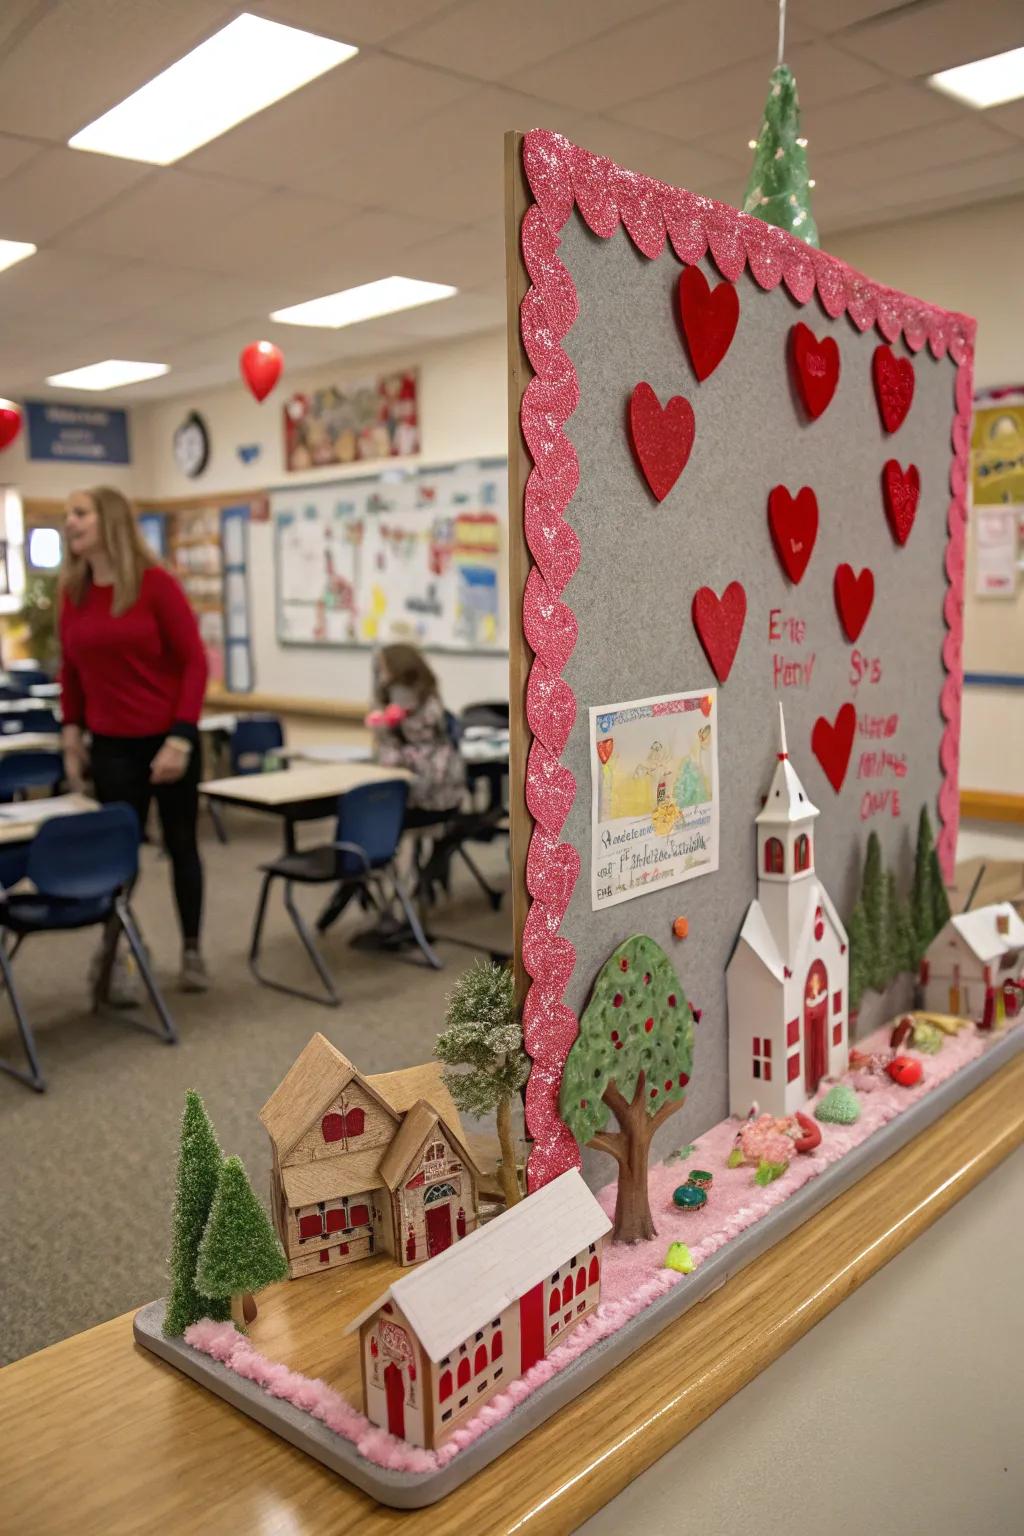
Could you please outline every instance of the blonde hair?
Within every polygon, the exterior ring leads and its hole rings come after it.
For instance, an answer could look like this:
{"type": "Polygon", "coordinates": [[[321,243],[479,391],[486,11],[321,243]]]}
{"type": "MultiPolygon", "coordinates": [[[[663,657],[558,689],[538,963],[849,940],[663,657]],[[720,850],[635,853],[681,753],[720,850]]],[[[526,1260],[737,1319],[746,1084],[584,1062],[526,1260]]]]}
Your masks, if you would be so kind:
{"type": "MultiPolygon", "coordinates": [[[[98,512],[101,539],[113,569],[113,591],[112,612],[116,617],[131,608],[138,599],[144,571],[160,563],[141,535],[131,505],[121,492],[111,487],[102,486],[85,491],[98,512]]],[[[73,554],[65,537],[59,588],[77,605],[82,602],[91,578],[87,559],[73,554]]]]}

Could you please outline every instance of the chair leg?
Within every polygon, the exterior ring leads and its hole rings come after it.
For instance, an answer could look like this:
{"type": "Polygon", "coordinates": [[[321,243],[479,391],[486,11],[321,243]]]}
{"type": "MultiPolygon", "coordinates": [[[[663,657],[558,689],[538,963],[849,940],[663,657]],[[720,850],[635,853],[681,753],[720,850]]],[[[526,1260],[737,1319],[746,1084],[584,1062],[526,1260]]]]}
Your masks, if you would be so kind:
{"type": "Polygon", "coordinates": [[[292,882],[286,880],[284,887],[284,903],[293,924],[313,965],[317,972],[327,994],[327,998],[319,997],[306,993],[299,993],[331,1006],[339,1006],[340,1000],[335,989],[331,975],[299,910],[295,904],[292,893],[292,882]]]}
{"type": "Polygon", "coordinates": [[[152,972],[146,950],[127,902],[119,899],[115,905],[116,916],[124,932],[137,964],[148,994],[161,1024],[160,1036],[169,1044],[177,1044],[178,1036],[152,972]]]}
{"type": "Polygon", "coordinates": [[[222,844],[227,844],[229,840],[220,806],[213,800],[208,801],[210,814],[218,841],[222,844]]]}
{"type": "MultiPolygon", "coordinates": [[[[29,1070],[24,1069],[5,1059],[0,1058],[0,1069],[39,1093],[46,1091],[46,1083],[42,1074],[36,1050],[33,1032],[25,1014],[15,987],[10,962],[14,952],[8,953],[0,937],[0,971],[9,996],[29,1070]]],[[[15,948],[19,946],[22,936],[18,936],[15,948]]]]}
{"type": "Polygon", "coordinates": [[[407,921],[419,948],[430,965],[435,969],[443,969],[443,963],[430,945],[415,907],[399,877],[396,874],[392,876],[394,889],[407,921]]]}
{"type": "Polygon", "coordinates": [[[99,1012],[102,1003],[107,1001],[111,976],[113,971],[119,932],[118,922],[112,919],[105,924],[102,942],[101,960],[93,990],[92,1005],[93,1014],[99,1012]]]}
{"type": "Polygon", "coordinates": [[[488,898],[494,911],[498,911],[501,906],[504,892],[495,887],[491,886],[469,853],[464,844],[458,844],[453,852],[460,857],[469,869],[480,888],[488,898]]]}
{"type": "Polygon", "coordinates": [[[259,895],[253,927],[248,960],[250,971],[260,983],[291,996],[299,997],[325,1006],[338,1007],[340,1000],[308,929],[291,896],[291,882],[285,883],[285,905],[292,922],[324,985],[326,996],[297,988],[266,975],[259,967],[259,951],[271,883],[277,877],[269,870],[264,876],[259,895]]]}
{"type": "Polygon", "coordinates": [[[338,885],[319,915],[316,921],[316,928],[318,933],[323,934],[338,920],[355,894],[358,888],[345,880],[338,885]]]}

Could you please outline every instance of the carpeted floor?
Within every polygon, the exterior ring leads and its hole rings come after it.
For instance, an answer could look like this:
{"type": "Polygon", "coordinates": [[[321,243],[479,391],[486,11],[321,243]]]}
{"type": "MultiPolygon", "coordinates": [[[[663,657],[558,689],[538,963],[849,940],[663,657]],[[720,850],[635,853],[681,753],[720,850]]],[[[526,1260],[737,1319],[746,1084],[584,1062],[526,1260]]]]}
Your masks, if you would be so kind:
{"type": "MultiPolygon", "coordinates": [[[[245,962],[257,885],[256,865],[279,850],[279,828],[270,820],[235,811],[229,818],[230,844],[218,845],[204,817],[203,848],[207,874],[206,956],[215,980],[209,995],[185,996],[174,987],[178,947],[166,862],[148,847],[135,906],[182,1040],[172,1048],[130,1024],[133,1014],[90,1014],[84,980],[96,933],[43,937],[27,941],[15,964],[22,997],[34,1027],[49,1091],[40,1096],[0,1074],[0,1363],[8,1362],[163,1294],[178,1126],[184,1091],[193,1086],[203,1095],[225,1153],[240,1154],[259,1193],[266,1195],[270,1148],[256,1114],[312,1033],[320,1029],[365,1071],[385,1071],[430,1058],[448,987],[475,956],[472,949],[438,941],[444,971],[349,948],[349,939],[368,921],[362,912],[347,913],[323,942],[344,1000],[337,1010],[295,1000],[256,984],[245,962]]],[[[496,915],[464,873],[455,873],[452,896],[431,914],[432,928],[487,947],[511,948],[510,898],[496,915]]],[[[264,958],[267,970],[299,985],[310,985],[311,973],[277,896],[267,925],[264,958]]],[[[505,844],[480,849],[480,861],[492,879],[508,888],[505,844]]],[[[0,994],[0,1056],[19,1051],[6,1000],[0,994]]],[[[327,824],[302,828],[299,842],[309,845],[330,830],[327,824]]],[[[298,893],[303,911],[314,916],[324,894],[298,893]]]]}

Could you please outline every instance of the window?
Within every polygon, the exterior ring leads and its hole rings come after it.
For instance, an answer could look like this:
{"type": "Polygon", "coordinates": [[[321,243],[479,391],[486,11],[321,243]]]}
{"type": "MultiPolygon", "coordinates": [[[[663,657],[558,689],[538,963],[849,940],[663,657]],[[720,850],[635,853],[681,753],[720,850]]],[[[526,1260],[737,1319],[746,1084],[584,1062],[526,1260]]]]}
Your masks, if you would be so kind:
{"type": "Polygon", "coordinates": [[[347,1225],[346,1214],[343,1207],[338,1206],[327,1209],[326,1214],[326,1224],[325,1229],[328,1233],[345,1229],[347,1225]]]}
{"type": "Polygon", "coordinates": [[[753,1051],[752,1074],[755,1079],[766,1081],[771,1081],[772,1074],[771,1057],[771,1040],[767,1037],[753,1037],[753,1051]]]}
{"type": "Polygon", "coordinates": [[[810,840],[807,834],[801,834],[797,837],[795,852],[795,867],[797,872],[807,871],[810,867],[810,840]]]}
{"type": "Polygon", "coordinates": [[[478,1375],[482,1372],[486,1371],[489,1363],[488,1358],[488,1352],[485,1346],[481,1345],[476,1352],[474,1360],[474,1374],[478,1375]]]}
{"type": "Polygon", "coordinates": [[[929,980],[929,963],[927,959],[922,959],[920,966],[920,980],[922,984],[927,984],[929,980]]]}
{"type": "Polygon", "coordinates": [[[325,1248],[320,1250],[319,1255],[319,1261],[321,1264],[329,1262],[329,1250],[325,1248]]]}
{"type": "Polygon", "coordinates": [[[343,1243],[339,1245],[338,1250],[339,1257],[343,1257],[349,1255],[349,1247],[348,1243],[343,1243]]]}
{"type": "Polygon", "coordinates": [[[799,1051],[788,1057],[787,1066],[787,1081],[792,1082],[798,1078],[800,1069],[800,1058],[799,1051]]]}
{"type": "Polygon", "coordinates": [[[842,1023],[841,1021],[834,1024],[833,1029],[833,1045],[840,1045],[842,1041],[842,1023]]]}
{"type": "Polygon", "coordinates": [[[551,1290],[549,1301],[549,1315],[554,1316],[558,1313],[561,1303],[560,1292],[557,1287],[551,1290]]]}
{"type": "Polygon", "coordinates": [[[842,1010],[842,991],[838,990],[833,994],[832,1005],[833,1014],[839,1014],[842,1010]]]}
{"type": "Polygon", "coordinates": [[[502,1332],[499,1330],[494,1334],[491,1345],[491,1359],[492,1363],[498,1360],[502,1356],[503,1348],[502,1332]]]}
{"type": "Polygon", "coordinates": [[[469,1400],[468,1395],[466,1395],[459,1400],[458,1406],[460,1410],[466,1406],[469,1400]]]}
{"type": "Polygon", "coordinates": [[[35,570],[53,570],[61,564],[62,544],[60,531],[54,527],[33,527],[28,532],[28,565],[35,570]]]}
{"type": "Polygon", "coordinates": [[[815,909],[814,926],[814,937],[817,942],[821,942],[824,936],[825,929],[824,925],[822,908],[820,906],[815,909]]]}
{"type": "Polygon", "coordinates": [[[800,1033],[800,1025],[799,1018],[790,1021],[787,1025],[787,1048],[799,1043],[800,1033]]]}
{"type": "Polygon", "coordinates": [[[563,1306],[567,1305],[571,1302],[574,1292],[574,1285],[572,1276],[570,1274],[565,1280],[562,1291],[562,1302],[563,1306]]]}
{"type": "Polygon", "coordinates": [[[764,846],[764,872],[770,874],[782,874],[784,870],[784,851],[782,842],[777,838],[772,837],[767,840],[764,846]]]}
{"type": "Polygon", "coordinates": [[[588,1281],[589,1285],[596,1285],[599,1279],[600,1269],[598,1258],[595,1256],[591,1261],[589,1268],[589,1277],[588,1281]]]}
{"type": "Polygon", "coordinates": [[[502,1376],[503,1372],[503,1367],[499,1366],[494,1372],[494,1379],[496,1380],[502,1376]]]}
{"type": "Polygon", "coordinates": [[[468,1356],[460,1360],[458,1369],[457,1382],[460,1389],[469,1383],[472,1372],[468,1356]]]}
{"type": "Polygon", "coordinates": [[[577,1314],[581,1313],[585,1310],[586,1304],[585,1300],[579,1302],[577,1306],[577,1314]]]}
{"type": "Polygon", "coordinates": [[[333,1142],[362,1135],[365,1127],[365,1111],[359,1107],[348,1110],[345,1114],[333,1112],[324,1116],[321,1123],[322,1136],[325,1142],[333,1142]]]}
{"type": "Polygon", "coordinates": [[[348,1218],[348,1226],[355,1227],[369,1224],[370,1220],[369,1208],[364,1203],[349,1207],[348,1218]]]}
{"type": "Polygon", "coordinates": [[[447,1409],[442,1415],[442,1421],[448,1421],[452,1416],[453,1409],[447,1409]]]}
{"type": "Polygon", "coordinates": [[[311,1237],[318,1237],[322,1235],[323,1225],[323,1218],[320,1212],[315,1214],[299,1216],[299,1232],[300,1240],[305,1240],[311,1237]]]}
{"type": "Polygon", "coordinates": [[[576,1295],[581,1295],[586,1288],[586,1270],[582,1268],[577,1272],[576,1291],[576,1295]]]}

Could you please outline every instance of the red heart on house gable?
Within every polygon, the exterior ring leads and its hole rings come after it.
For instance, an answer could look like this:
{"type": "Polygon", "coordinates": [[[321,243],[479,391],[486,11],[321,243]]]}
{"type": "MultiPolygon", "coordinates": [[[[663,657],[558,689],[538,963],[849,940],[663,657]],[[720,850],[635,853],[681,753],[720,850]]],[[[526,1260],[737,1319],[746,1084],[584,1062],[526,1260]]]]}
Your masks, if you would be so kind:
{"type": "Polygon", "coordinates": [[[727,280],[720,281],[712,290],[701,268],[689,265],[680,275],[677,292],[681,322],[692,365],[698,380],[703,381],[715,370],[726,354],[735,334],[740,312],[739,298],[735,287],[727,280]]]}
{"type": "Polygon", "coordinates": [[[719,682],[724,683],[729,675],[743,631],[747,608],[747,600],[745,590],[741,583],[734,580],[727,586],[720,599],[712,588],[705,586],[698,589],[693,598],[692,613],[693,623],[705,652],[719,682]]]}
{"type": "Polygon", "coordinates": [[[872,360],[872,373],[875,393],[883,425],[888,433],[893,433],[900,427],[907,415],[912,403],[915,385],[915,376],[913,367],[909,359],[896,357],[889,346],[883,344],[876,348],[872,360]]]}
{"type": "Polygon", "coordinates": [[[894,537],[900,546],[905,545],[914,523],[920,492],[920,478],[918,468],[911,463],[904,472],[896,459],[890,459],[883,465],[882,478],[883,498],[887,517],[894,537]]]}
{"type": "Polygon", "coordinates": [[[695,422],[692,406],[684,397],[673,396],[663,409],[651,385],[641,381],[633,390],[629,405],[629,424],[633,450],[654,497],[660,502],[669,494],[688,460],[694,440],[695,422]]]}
{"type": "Polygon", "coordinates": [[[866,567],[856,576],[850,564],[842,563],[836,569],[834,579],[834,595],[842,627],[849,641],[857,641],[872,607],[874,594],[874,580],[872,571],[866,567]]]}
{"type": "Polygon", "coordinates": [[[799,395],[809,416],[813,419],[820,417],[832,400],[840,375],[840,357],[838,345],[831,335],[819,341],[808,326],[799,321],[791,330],[791,354],[799,395]]]}
{"type": "Polygon", "coordinates": [[[802,487],[794,498],[784,486],[775,486],[769,494],[768,505],[769,523],[778,556],[789,579],[796,585],[800,582],[810,559],[817,535],[819,516],[816,495],[810,487],[802,487]]]}
{"type": "Polygon", "coordinates": [[[853,704],[849,702],[842,704],[833,723],[823,716],[817,719],[813,728],[811,742],[812,750],[836,793],[840,793],[847,771],[856,729],[856,712],[853,704]]]}

